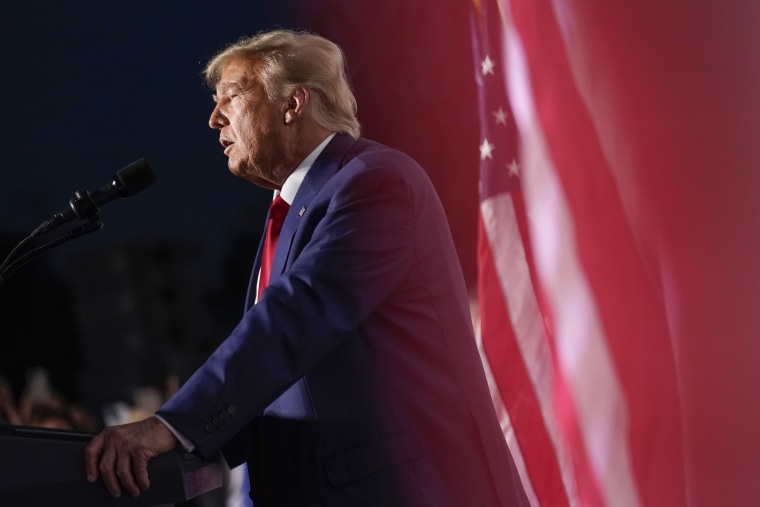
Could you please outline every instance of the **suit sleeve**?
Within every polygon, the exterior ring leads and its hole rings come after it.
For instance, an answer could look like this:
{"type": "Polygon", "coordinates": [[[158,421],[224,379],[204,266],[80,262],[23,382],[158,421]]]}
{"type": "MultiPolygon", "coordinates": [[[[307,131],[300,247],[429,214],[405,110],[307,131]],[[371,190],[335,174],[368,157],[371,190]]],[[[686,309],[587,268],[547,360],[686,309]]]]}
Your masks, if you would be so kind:
{"type": "Polygon", "coordinates": [[[399,167],[366,168],[358,162],[346,166],[321,189],[299,227],[295,240],[305,245],[291,254],[296,259],[264,292],[260,301],[249,310],[231,334],[180,390],[158,413],[190,439],[204,457],[212,454],[239,432],[270,403],[327,356],[344,340],[354,336],[366,318],[388,298],[408,270],[414,255],[414,190],[399,167]]]}

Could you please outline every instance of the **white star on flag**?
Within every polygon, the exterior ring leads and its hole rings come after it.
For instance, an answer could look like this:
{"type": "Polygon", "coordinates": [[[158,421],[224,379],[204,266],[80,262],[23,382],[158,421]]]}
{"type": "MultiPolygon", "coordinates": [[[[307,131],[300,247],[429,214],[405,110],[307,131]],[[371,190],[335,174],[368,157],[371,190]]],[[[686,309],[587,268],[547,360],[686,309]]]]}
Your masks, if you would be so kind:
{"type": "Polygon", "coordinates": [[[488,56],[487,54],[485,58],[481,64],[482,70],[482,74],[485,75],[490,74],[494,74],[494,71],[495,63],[491,60],[489,55],[488,56]]]}
{"type": "Polygon", "coordinates": [[[519,174],[519,168],[518,164],[514,158],[513,158],[511,162],[507,164],[507,167],[511,176],[518,176],[519,174]]]}
{"type": "Polygon", "coordinates": [[[494,117],[496,125],[497,124],[506,125],[507,123],[507,114],[503,109],[502,107],[498,107],[500,108],[492,113],[494,117]]]}
{"type": "Polygon", "coordinates": [[[481,160],[485,160],[485,158],[492,158],[492,153],[495,147],[494,145],[490,143],[486,138],[480,146],[480,154],[481,160]]]}

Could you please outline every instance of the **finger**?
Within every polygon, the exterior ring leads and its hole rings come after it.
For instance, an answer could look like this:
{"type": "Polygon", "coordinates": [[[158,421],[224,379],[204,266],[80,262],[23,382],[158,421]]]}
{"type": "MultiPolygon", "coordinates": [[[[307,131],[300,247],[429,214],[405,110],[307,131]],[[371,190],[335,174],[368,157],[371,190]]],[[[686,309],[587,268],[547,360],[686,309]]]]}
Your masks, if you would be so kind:
{"type": "Polygon", "coordinates": [[[139,486],[143,491],[147,491],[150,486],[150,481],[149,481],[147,460],[141,457],[133,460],[133,469],[134,475],[139,486]]]}
{"type": "Polygon", "coordinates": [[[139,496],[140,490],[133,476],[132,467],[132,459],[127,449],[123,446],[122,448],[117,450],[116,474],[120,483],[128,493],[135,497],[139,496]]]}
{"type": "Polygon", "coordinates": [[[104,449],[101,456],[98,468],[102,479],[108,492],[115,498],[118,498],[121,494],[121,490],[118,479],[115,472],[116,456],[116,450],[111,439],[109,439],[104,445],[104,449]]]}
{"type": "Polygon", "coordinates": [[[91,440],[85,449],[85,468],[87,481],[91,483],[96,481],[98,477],[98,461],[103,449],[103,438],[101,434],[99,434],[91,440]]]}

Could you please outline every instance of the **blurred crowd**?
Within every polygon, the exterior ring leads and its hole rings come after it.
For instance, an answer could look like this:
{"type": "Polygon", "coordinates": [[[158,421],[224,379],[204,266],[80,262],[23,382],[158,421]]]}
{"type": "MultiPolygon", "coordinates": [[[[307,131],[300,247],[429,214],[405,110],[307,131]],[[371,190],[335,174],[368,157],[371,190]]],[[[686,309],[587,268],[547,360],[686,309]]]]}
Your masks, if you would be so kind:
{"type": "Polygon", "coordinates": [[[120,424],[145,419],[155,413],[165,400],[179,388],[179,380],[174,376],[167,377],[163,390],[153,386],[146,386],[135,389],[131,400],[115,402],[100,408],[100,413],[95,413],[76,403],[65,399],[51,384],[48,372],[43,368],[38,367],[30,370],[25,385],[17,397],[10,383],[0,376],[0,424],[7,424],[77,431],[91,433],[99,432],[105,425],[120,424]]]}
{"type": "Polygon", "coordinates": [[[91,412],[76,404],[70,403],[50,386],[49,377],[46,371],[42,368],[33,368],[27,378],[27,382],[17,398],[9,382],[0,377],[0,423],[57,429],[76,430],[86,432],[96,432],[101,426],[99,420],[91,412]]]}

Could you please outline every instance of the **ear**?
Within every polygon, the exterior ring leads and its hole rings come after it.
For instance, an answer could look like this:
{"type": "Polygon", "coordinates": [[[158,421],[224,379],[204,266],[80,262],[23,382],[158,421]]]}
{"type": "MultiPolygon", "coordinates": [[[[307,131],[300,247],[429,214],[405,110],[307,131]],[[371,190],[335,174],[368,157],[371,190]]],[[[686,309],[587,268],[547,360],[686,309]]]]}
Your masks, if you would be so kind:
{"type": "Polygon", "coordinates": [[[292,123],[305,114],[308,105],[310,101],[310,95],[309,90],[303,87],[298,87],[293,91],[289,97],[284,116],[285,124],[290,124],[292,123]]]}

